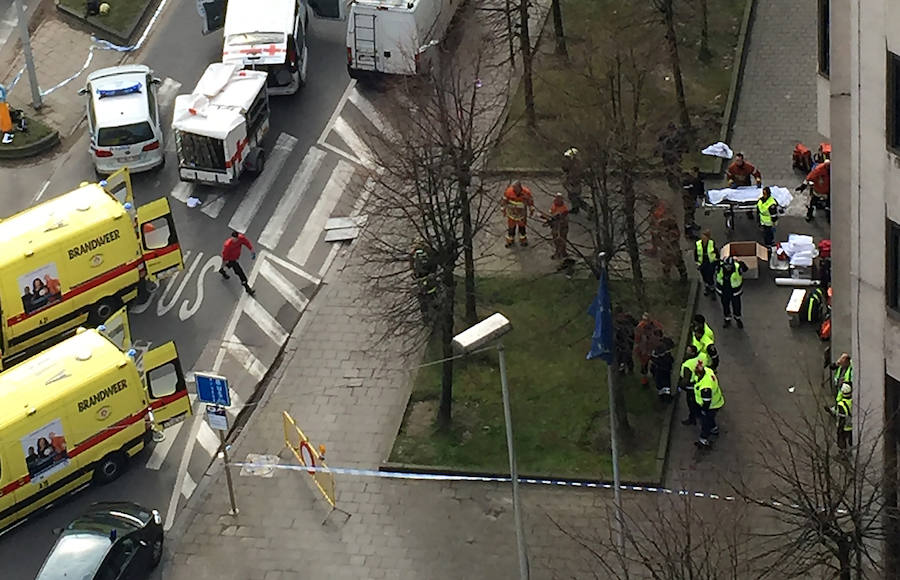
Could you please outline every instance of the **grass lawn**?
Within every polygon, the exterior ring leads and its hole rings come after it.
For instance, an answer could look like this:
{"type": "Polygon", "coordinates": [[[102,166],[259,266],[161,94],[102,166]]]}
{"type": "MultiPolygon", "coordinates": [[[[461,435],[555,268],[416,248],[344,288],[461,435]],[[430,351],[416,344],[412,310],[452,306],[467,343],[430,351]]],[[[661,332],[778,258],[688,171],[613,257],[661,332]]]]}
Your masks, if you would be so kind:
{"type": "MultiPolygon", "coordinates": [[[[534,67],[534,87],[538,129],[534,135],[524,127],[524,101],[521,85],[513,100],[505,129],[504,144],[496,151],[492,166],[507,167],[559,169],[561,152],[570,146],[571,127],[578,122],[572,113],[596,114],[598,96],[587,77],[589,68],[602,87],[607,64],[614,56],[613,36],[630,38],[646,66],[648,75],[643,91],[645,98],[645,142],[650,149],[666,125],[679,119],[662,26],[656,13],[649,10],[649,2],[634,2],[630,0],[561,0],[565,33],[570,58],[568,62],[553,53],[555,43],[552,19],[548,21],[539,44],[534,67]]],[[[686,97],[699,143],[707,144],[718,141],[722,118],[730,86],[735,50],[746,0],[709,0],[709,46],[712,56],[705,64],[698,59],[700,37],[699,14],[694,3],[676,3],[676,24],[686,97]]],[[[687,159],[685,165],[697,160],[687,159]]]]}
{"type": "Polygon", "coordinates": [[[28,131],[23,133],[14,130],[14,138],[12,143],[8,144],[4,144],[0,143],[0,151],[16,149],[20,149],[29,145],[37,142],[46,137],[54,131],[51,128],[44,124],[32,118],[28,117],[27,122],[28,131]]]}
{"type": "Polygon", "coordinates": [[[107,3],[111,6],[108,15],[98,15],[85,18],[86,10],[86,0],[58,0],[59,4],[69,8],[81,17],[89,24],[100,24],[116,32],[123,37],[129,36],[136,20],[140,18],[147,6],[153,0],[99,0],[107,3]]]}
{"type": "MultiPolygon", "coordinates": [[[[501,312],[512,321],[514,329],[505,338],[513,420],[520,473],[607,479],[612,477],[609,443],[606,365],[601,361],[585,361],[594,324],[586,312],[596,292],[595,280],[568,280],[556,275],[532,279],[496,278],[479,280],[480,313],[501,312]]],[[[489,351],[457,363],[454,388],[453,427],[445,433],[433,427],[440,390],[440,365],[425,366],[419,371],[401,430],[392,450],[390,461],[464,469],[508,472],[508,466],[497,354],[489,351]]],[[[627,377],[627,406],[635,437],[624,449],[620,464],[623,480],[640,481],[652,478],[665,405],[658,403],[654,388],[642,388],[634,377],[627,377]]],[[[647,286],[653,312],[677,342],[688,288],[672,282],[647,286]]],[[[613,282],[613,301],[639,316],[627,282],[613,282]]],[[[439,359],[437,342],[433,343],[424,360],[439,359]]]]}

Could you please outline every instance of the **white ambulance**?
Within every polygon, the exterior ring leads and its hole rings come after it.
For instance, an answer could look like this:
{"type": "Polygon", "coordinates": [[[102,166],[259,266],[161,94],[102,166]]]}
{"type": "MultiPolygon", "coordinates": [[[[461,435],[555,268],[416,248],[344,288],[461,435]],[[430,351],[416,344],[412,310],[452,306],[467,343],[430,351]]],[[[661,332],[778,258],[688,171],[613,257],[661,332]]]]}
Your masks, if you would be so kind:
{"type": "Polygon", "coordinates": [[[265,159],[262,141],[269,128],[269,107],[266,86],[267,73],[262,71],[242,70],[239,64],[214,63],[209,65],[192,93],[175,97],[173,123],[179,167],[179,177],[182,181],[214,185],[235,185],[245,170],[257,173],[262,171],[265,159]]]}
{"type": "Polygon", "coordinates": [[[224,25],[224,45],[222,55],[222,63],[234,63],[252,70],[261,70],[268,73],[267,87],[270,95],[294,95],[306,81],[308,57],[307,32],[309,17],[305,0],[269,0],[264,11],[256,0],[229,0],[224,25]]]}

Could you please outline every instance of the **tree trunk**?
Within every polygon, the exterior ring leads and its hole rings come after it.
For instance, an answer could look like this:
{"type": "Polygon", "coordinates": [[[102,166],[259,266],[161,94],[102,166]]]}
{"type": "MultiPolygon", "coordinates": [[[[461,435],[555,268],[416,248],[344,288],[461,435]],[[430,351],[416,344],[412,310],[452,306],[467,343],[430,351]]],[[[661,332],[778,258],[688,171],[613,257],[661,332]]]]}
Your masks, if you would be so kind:
{"type": "Polygon", "coordinates": [[[691,123],[686,101],[683,80],[680,65],[680,59],[678,51],[678,45],[674,22],[674,10],[673,6],[674,0],[664,0],[662,10],[666,31],[666,38],[672,74],[674,78],[676,97],[680,112],[680,121],[683,128],[690,132],[691,128],[691,123]]]}
{"type": "Polygon", "coordinates": [[[472,221],[468,185],[464,185],[463,178],[459,180],[460,186],[459,194],[462,211],[463,241],[464,247],[465,289],[465,317],[467,324],[471,326],[477,323],[476,292],[472,221]]]}
{"type": "Polygon", "coordinates": [[[443,429],[450,426],[452,418],[452,399],[454,362],[452,341],[454,334],[453,328],[455,304],[455,283],[452,268],[446,268],[442,274],[440,298],[441,302],[440,311],[440,319],[442,354],[442,382],[440,403],[438,413],[438,426],[443,429]]]}
{"type": "Polygon", "coordinates": [[[838,554],[837,555],[839,566],[839,576],[840,580],[852,580],[852,567],[849,541],[840,538],[837,543],[838,554]]]}
{"type": "Polygon", "coordinates": [[[562,13],[560,4],[561,0],[552,0],[552,10],[555,33],[556,44],[555,53],[568,59],[568,55],[564,31],[562,13]]]}
{"type": "Polygon", "coordinates": [[[701,23],[700,44],[698,56],[701,61],[705,62],[709,61],[712,55],[709,49],[708,13],[708,0],[700,0],[701,18],[701,23]]]}
{"type": "Polygon", "coordinates": [[[635,214],[636,208],[636,198],[633,177],[629,171],[625,168],[622,173],[623,203],[623,210],[625,214],[625,242],[631,265],[632,277],[632,282],[637,300],[642,311],[647,309],[645,289],[643,277],[640,250],[637,234],[637,227],[635,214]]]}
{"type": "Polygon", "coordinates": [[[520,50],[522,55],[523,65],[523,80],[526,120],[527,126],[533,129],[536,125],[536,119],[533,84],[533,73],[532,68],[533,60],[533,56],[531,52],[530,37],[528,27],[529,14],[528,9],[528,0],[519,0],[520,24],[520,50]]]}

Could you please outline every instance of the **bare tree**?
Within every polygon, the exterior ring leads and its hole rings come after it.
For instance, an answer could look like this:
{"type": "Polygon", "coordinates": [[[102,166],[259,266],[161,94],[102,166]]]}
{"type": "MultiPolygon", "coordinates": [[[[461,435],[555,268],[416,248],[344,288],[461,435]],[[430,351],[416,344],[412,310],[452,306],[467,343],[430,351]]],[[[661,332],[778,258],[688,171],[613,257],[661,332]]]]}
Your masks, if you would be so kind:
{"type": "Polygon", "coordinates": [[[690,132],[691,126],[691,121],[686,101],[684,85],[679,54],[677,37],[675,27],[674,0],[650,0],[652,7],[660,13],[662,22],[664,26],[668,55],[675,87],[676,100],[679,108],[681,126],[690,132]]]}
{"type": "Polygon", "coordinates": [[[533,82],[533,56],[528,25],[529,19],[529,0],[519,0],[518,6],[519,14],[519,28],[520,48],[523,64],[523,84],[525,107],[525,114],[527,126],[532,129],[536,127],[536,117],[533,82]]]}
{"type": "Polygon", "coordinates": [[[376,167],[370,181],[369,213],[380,218],[380,228],[367,230],[370,278],[376,291],[395,296],[384,315],[394,330],[425,327],[430,332],[437,332],[440,338],[442,361],[441,397],[438,413],[438,425],[447,426],[451,421],[453,373],[452,343],[456,309],[456,270],[462,258],[472,279],[470,290],[474,312],[474,261],[471,255],[472,240],[491,217],[492,200],[483,194],[480,180],[472,180],[473,172],[497,135],[491,123],[481,121],[497,104],[492,100],[480,98],[477,73],[480,62],[475,62],[475,72],[457,67],[455,62],[447,60],[436,67],[428,82],[394,86],[395,108],[403,113],[404,123],[390,131],[367,137],[376,167]]]}
{"type": "Polygon", "coordinates": [[[559,519],[546,515],[560,531],[583,548],[595,564],[597,578],[651,578],[655,580],[720,580],[746,577],[752,564],[747,543],[748,532],[744,524],[746,504],[712,504],[709,500],[695,499],[690,496],[666,495],[640,504],[635,501],[624,510],[624,541],[622,546],[613,536],[611,525],[608,532],[586,535],[574,533],[559,519]]]}
{"type": "MultiPolygon", "coordinates": [[[[759,465],[772,480],[770,498],[760,499],[759,490],[737,485],[736,492],[744,499],[775,515],[779,528],[762,536],[769,541],[756,557],[773,562],[761,576],[775,578],[825,577],[827,571],[841,579],[880,577],[881,567],[877,551],[884,536],[882,515],[884,506],[879,465],[880,449],[877,445],[856,446],[846,450],[839,449],[836,442],[836,423],[833,417],[820,411],[787,420],[773,413],[771,432],[774,436],[759,439],[759,465]]],[[[863,416],[857,425],[864,428],[866,422],[863,416]]]]}
{"type": "Polygon", "coordinates": [[[698,54],[698,58],[703,62],[708,62],[712,56],[709,46],[708,6],[708,0],[698,0],[700,9],[701,21],[700,38],[700,42],[698,54]]]}
{"type": "Polygon", "coordinates": [[[556,54],[565,58],[568,58],[568,53],[565,36],[563,19],[561,5],[561,0],[552,0],[551,8],[553,17],[556,44],[555,45],[555,50],[556,54]]]}

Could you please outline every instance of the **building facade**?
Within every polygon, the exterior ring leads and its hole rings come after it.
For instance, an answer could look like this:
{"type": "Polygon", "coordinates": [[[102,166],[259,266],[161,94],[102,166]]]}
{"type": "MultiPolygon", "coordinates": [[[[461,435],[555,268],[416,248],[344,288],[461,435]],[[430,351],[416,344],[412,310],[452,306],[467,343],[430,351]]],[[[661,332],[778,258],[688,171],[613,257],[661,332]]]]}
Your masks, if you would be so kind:
{"type": "MultiPolygon", "coordinates": [[[[818,130],[832,142],[832,214],[831,229],[833,261],[832,353],[851,352],[854,363],[854,437],[864,445],[882,445],[884,484],[888,512],[895,514],[898,502],[898,443],[900,439],[900,420],[893,420],[900,409],[900,0],[818,0],[819,26],[818,130]]],[[[898,577],[896,558],[900,557],[897,529],[892,532],[885,551],[888,578],[898,577]]]]}

